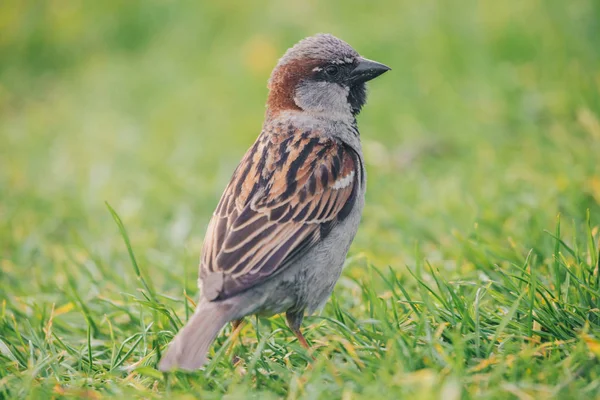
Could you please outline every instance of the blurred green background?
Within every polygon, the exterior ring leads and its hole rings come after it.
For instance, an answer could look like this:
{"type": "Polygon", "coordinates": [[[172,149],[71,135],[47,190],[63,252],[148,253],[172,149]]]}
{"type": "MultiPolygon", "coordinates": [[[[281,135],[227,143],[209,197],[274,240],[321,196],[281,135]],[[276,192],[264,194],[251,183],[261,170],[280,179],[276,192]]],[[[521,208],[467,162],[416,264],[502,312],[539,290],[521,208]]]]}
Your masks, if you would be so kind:
{"type": "MultiPolygon", "coordinates": [[[[104,203],[108,202],[121,216],[139,263],[159,292],[181,301],[184,286],[192,299],[196,297],[197,262],[206,224],[238,160],[261,130],[269,72],[286,49],[303,37],[326,31],[346,40],[363,55],[391,66],[393,71],[370,83],[368,103],[359,118],[369,178],[365,215],[336,295],[348,308],[357,306],[351,283],[369,280],[368,264],[405,274],[405,267],[427,258],[448,280],[480,276],[479,264],[499,264],[521,259],[531,248],[543,263],[551,258],[554,240],[544,230],[553,231],[558,213],[567,239],[583,233],[588,209],[594,228],[600,220],[600,2],[593,0],[563,1],[353,1],[305,2],[44,1],[10,1],[0,2],[0,296],[3,300],[2,317],[8,327],[11,314],[43,327],[53,305],[64,330],[73,332],[72,342],[85,343],[86,323],[76,304],[78,295],[106,330],[107,301],[126,305],[138,286],[122,237],[104,203]]],[[[4,341],[15,330],[4,327],[4,341]]],[[[183,302],[173,306],[182,317],[183,302]]]]}

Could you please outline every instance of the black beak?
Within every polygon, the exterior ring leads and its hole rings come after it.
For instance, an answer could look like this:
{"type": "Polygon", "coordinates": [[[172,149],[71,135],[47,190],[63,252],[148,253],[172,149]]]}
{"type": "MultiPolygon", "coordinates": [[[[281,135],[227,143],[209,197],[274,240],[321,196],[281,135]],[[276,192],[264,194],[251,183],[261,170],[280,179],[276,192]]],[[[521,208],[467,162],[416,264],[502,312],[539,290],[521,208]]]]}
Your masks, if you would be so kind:
{"type": "Polygon", "coordinates": [[[391,68],[383,64],[370,60],[363,58],[359,58],[359,63],[351,73],[350,76],[350,83],[356,83],[365,82],[373,79],[379,76],[387,71],[391,70],[391,68]]]}

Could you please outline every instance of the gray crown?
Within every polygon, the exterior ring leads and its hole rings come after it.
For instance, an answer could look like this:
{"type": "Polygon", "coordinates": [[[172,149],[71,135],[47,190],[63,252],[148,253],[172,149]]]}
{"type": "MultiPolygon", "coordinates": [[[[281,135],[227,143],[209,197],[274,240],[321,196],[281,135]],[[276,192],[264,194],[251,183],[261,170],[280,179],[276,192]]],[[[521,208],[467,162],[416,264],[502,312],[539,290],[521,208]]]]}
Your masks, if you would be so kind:
{"type": "Polygon", "coordinates": [[[317,34],[303,39],[287,51],[279,61],[277,67],[298,59],[311,59],[326,60],[335,63],[349,63],[354,61],[359,55],[348,43],[330,34],[317,34]]]}

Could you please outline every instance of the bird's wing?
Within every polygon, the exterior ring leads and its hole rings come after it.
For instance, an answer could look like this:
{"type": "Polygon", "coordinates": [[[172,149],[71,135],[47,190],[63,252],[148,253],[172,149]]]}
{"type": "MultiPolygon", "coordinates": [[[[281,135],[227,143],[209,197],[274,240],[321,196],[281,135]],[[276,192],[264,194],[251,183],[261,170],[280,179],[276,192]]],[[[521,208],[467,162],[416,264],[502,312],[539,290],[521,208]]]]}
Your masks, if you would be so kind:
{"type": "Polygon", "coordinates": [[[335,224],[347,217],[354,205],[362,177],[360,159],[353,149],[334,139],[319,136],[312,132],[299,132],[290,127],[286,133],[267,135],[263,133],[243,158],[222,197],[207,230],[200,267],[200,274],[203,285],[203,294],[208,300],[225,299],[250,288],[282,270],[294,260],[306,253],[310,248],[327,235],[335,224]]]}

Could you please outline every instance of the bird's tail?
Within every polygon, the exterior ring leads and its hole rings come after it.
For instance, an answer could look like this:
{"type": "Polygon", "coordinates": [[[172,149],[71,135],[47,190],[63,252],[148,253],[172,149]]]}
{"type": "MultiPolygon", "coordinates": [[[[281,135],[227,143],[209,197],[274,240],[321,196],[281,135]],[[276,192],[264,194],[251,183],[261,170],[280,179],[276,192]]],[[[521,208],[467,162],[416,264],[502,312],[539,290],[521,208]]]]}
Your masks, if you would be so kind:
{"type": "Polygon", "coordinates": [[[172,341],[167,351],[160,360],[159,367],[160,371],[169,371],[174,369],[195,370],[206,364],[206,356],[210,346],[222,327],[229,321],[235,317],[235,312],[231,304],[225,304],[218,302],[210,302],[202,300],[197,307],[195,312],[188,322],[179,332],[172,341]]]}

